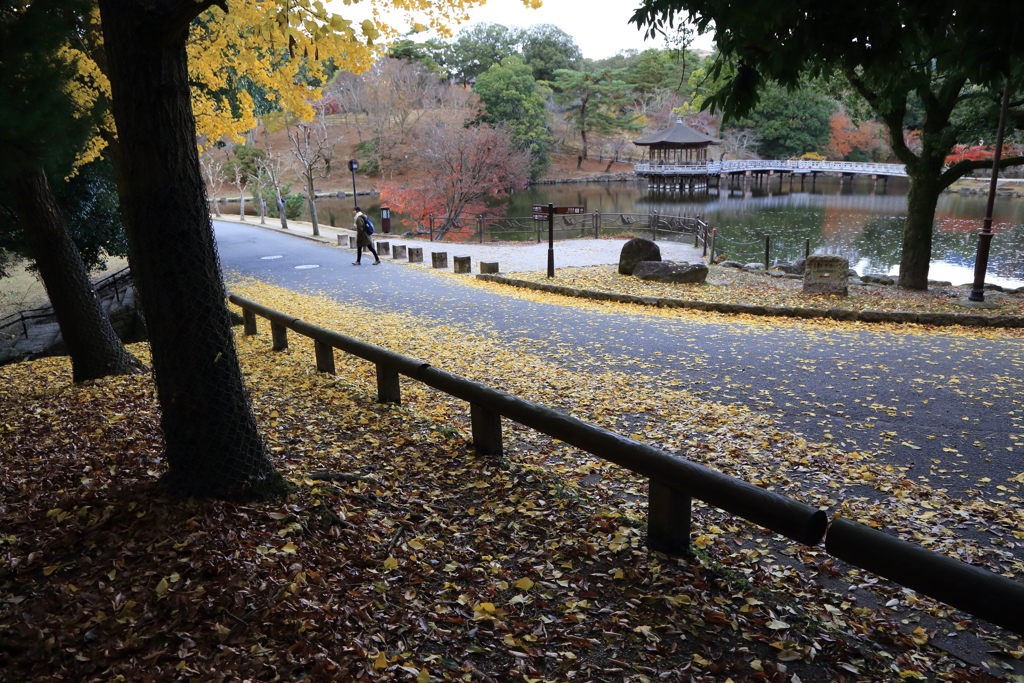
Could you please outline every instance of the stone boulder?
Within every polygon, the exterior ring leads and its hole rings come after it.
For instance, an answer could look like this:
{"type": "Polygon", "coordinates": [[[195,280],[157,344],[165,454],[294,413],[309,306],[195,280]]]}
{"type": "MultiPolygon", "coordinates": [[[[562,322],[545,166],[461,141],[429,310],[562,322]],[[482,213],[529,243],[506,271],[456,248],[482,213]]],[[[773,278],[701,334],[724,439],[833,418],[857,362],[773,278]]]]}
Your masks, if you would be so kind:
{"type": "Polygon", "coordinates": [[[743,265],[742,268],[743,270],[754,271],[765,271],[765,264],[761,263],[752,262],[743,265]]]}
{"type": "Polygon", "coordinates": [[[642,261],[635,266],[632,275],[640,280],[676,284],[704,283],[709,271],[706,265],[700,264],[691,264],[684,262],[660,261],[642,261]]]}
{"type": "Polygon", "coordinates": [[[743,264],[739,263],[740,262],[729,260],[720,262],[718,265],[722,267],[734,268],[738,269],[743,267],[743,264]]]}
{"type": "Polygon", "coordinates": [[[871,274],[865,274],[860,277],[862,282],[872,284],[886,285],[890,286],[895,284],[895,280],[887,275],[871,274]]]}
{"type": "Polygon", "coordinates": [[[799,267],[795,264],[786,263],[782,262],[777,264],[772,267],[772,270],[776,270],[788,274],[796,274],[803,275],[803,263],[799,267]]]}
{"type": "Polygon", "coordinates": [[[624,275],[632,275],[637,264],[644,261],[656,262],[661,261],[661,254],[660,249],[656,243],[650,240],[642,238],[633,238],[625,243],[620,253],[618,272],[624,275]]]}

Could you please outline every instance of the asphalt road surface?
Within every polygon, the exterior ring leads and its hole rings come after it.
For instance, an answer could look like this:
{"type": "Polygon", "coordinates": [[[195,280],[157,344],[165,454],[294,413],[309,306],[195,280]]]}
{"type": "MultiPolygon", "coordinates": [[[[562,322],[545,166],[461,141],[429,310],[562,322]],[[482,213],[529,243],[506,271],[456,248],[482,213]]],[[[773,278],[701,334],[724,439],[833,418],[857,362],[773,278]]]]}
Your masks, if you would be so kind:
{"type": "Polygon", "coordinates": [[[1024,471],[1024,341],[1013,339],[967,339],[938,334],[902,334],[878,330],[823,329],[773,323],[755,324],[611,313],[531,302],[455,283],[423,269],[391,261],[371,267],[372,256],[355,268],[351,251],[236,223],[215,222],[221,261],[226,271],[257,277],[280,286],[384,310],[406,311],[441,324],[483,325],[508,342],[542,355],[550,347],[552,360],[580,371],[596,367],[622,370],[638,377],[674,378],[713,401],[743,404],[775,416],[780,426],[815,440],[829,439],[850,449],[872,449],[891,464],[914,465],[907,475],[962,498],[977,495],[978,487],[1006,485],[1007,491],[986,491],[987,496],[1021,496],[1020,485],[1006,480],[1024,471]],[[572,354],[562,353],[566,345],[575,349],[572,354]]]}

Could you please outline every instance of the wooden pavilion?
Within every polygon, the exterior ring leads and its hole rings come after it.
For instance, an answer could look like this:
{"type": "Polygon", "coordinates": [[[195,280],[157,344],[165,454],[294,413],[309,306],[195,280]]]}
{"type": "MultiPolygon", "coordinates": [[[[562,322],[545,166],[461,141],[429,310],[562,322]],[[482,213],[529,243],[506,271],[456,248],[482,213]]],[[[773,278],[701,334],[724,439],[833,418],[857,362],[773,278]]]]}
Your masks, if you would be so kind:
{"type": "Polygon", "coordinates": [[[707,186],[709,175],[706,171],[695,171],[691,168],[684,171],[681,167],[706,166],[710,160],[707,149],[712,145],[720,145],[723,141],[704,134],[686,125],[679,119],[673,126],[635,141],[635,145],[649,148],[649,162],[645,164],[637,164],[635,168],[637,175],[648,179],[650,185],[658,187],[681,187],[687,183],[692,190],[695,184],[707,186]]]}
{"type": "Polygon", "coordinates": [[[722,140],[701,133],[678,120],[673,126],[633,142],[635,145],[649,147],[649,164],[654,165],[691,165],[708,163],[708,146],[722,144],[722,140]]]}

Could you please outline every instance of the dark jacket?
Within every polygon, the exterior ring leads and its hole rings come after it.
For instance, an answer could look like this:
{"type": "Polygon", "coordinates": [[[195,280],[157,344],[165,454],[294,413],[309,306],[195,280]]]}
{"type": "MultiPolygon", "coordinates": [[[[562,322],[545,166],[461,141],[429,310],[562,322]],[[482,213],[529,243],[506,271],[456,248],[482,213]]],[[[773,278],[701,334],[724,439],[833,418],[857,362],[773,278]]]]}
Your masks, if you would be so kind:
{"type": "Polygon", "coordinates": [[[366,219],[364,214],[361,212],[356,215],[355,226],[357,234],[357,247],[368,247],[372,245],[372,241],[371,237],[366,230],[366,219]]]}

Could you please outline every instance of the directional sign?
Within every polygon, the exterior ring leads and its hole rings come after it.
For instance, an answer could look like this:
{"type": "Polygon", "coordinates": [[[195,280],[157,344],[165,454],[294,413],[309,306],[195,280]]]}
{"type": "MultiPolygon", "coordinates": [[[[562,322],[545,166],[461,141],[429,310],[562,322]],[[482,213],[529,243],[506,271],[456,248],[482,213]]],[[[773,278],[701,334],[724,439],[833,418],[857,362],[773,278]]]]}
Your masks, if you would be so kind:
{"type": "MultiPolygon", "coordinates": [[[[585,213],[585,207],[581,206],[558,206],[553,208],[556,215],[581,215],[585,213]]],[[[533,218],[536,220],[546,220],[548,217],[548,209],[547,205],[533,205],[533,218]]]]}

